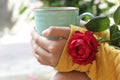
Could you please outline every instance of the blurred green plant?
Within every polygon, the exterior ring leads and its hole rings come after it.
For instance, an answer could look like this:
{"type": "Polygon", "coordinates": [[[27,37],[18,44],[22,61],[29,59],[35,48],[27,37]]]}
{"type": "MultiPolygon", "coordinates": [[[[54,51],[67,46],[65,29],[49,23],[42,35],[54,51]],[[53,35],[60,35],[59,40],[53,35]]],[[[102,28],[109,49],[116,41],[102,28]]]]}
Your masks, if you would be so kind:
{"type": "MultiPolygon", "coordinates": [[[[42,1],[44,3],[43,6],[58,7],[64,7],[62,6],[67,7],[65,6],[70,7],[78,7],[80,10],[79,14],[86,12],[90,12],[97,16],[102,15],[104,15],[109,14],[109,15],[113,13],[109,13],[110,8],[111,8],[117,4],[118,2],[119,4],[119,0],[113,0],[115,1],[112,0],[114,2],[111,2],[111,0],[37,0],[33,0],[36,1],[42,1]]],[[[26,11],[28,7],[24,6],[23,3],[22,3],[20,7],[20,11],[19,14],[22,14],[26,11]]],[[[24,0],[23,1],[24,3],[24,0]]]]}
{"type": "Polygon", "coordinates": [[[54,7],[59,6],[57,7],[63,6],[78,7],[80,10],[80,14],[87,11],[92,13],[97,16],[103,14],[108,14],[108,10],[112,7],[116,5],[117,2],[118,4],[119,0],[114,0],[112,3],[111,0],[41,0],[44,2],[44,6],[50,6],[54,7]]]}
{"type": "Polygon", "coordinates": [[[116,45],[120,47],[120,28],[119,30],[120,22],[120,5],[116,10],[113,15],[114,24],[110,27],[110,36],[111,44],[116,45]]]}
{"type": "Polygon", "coordinates": [[[24,6],[24,1],[22,1],[22,2],[19,9],[19,14],[23,14],[28,8],[28,6],[24,6]]]}

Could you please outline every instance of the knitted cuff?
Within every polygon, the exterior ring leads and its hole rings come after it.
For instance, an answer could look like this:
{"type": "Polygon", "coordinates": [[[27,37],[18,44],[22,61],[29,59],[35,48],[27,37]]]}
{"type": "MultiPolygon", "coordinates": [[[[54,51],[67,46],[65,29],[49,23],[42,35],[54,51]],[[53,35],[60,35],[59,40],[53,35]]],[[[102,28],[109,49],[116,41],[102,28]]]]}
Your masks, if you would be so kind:
{"type": "Polygon", "coordinates": [[[56,67],[55,68],[57,71],[62,72],[68,72],[74,70],[82,72],[87,72],[91,64],[84,65],[80,65],[73,62],[71,57],[68,52],[68,42],[72,35],[75,31],[79,31],[84,33],[84,32],[88,30],[86,29],[82,27],[83,28],[71,25],[70,28],[71,26],[71,31],[67,41],[63,50],[62,54],[58,63],[56,67]]]}

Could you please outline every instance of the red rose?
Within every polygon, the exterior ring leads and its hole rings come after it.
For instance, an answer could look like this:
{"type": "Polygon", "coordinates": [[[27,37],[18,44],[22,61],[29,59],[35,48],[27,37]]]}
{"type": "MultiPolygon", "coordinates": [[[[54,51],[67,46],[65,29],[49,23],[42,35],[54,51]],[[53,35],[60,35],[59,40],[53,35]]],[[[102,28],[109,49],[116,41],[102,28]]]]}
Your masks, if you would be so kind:
{"type": "Polygon", "coordinates": [[[91,63],[92,63],[93,59],[94,61],[96,57],[96,54],[98,50],[97,48],[99,44],[98,43],[98,42],[95,37],[94,37],[92,32],[91,31],[87,31],[84,33],[82,33],[78,31],[76,31],[70,39],[69,42],[68,47],[68,51],[71,56],[72,56],[73,62],[74,62],[81,65],[81,64],[84,65],[91,63]]]}

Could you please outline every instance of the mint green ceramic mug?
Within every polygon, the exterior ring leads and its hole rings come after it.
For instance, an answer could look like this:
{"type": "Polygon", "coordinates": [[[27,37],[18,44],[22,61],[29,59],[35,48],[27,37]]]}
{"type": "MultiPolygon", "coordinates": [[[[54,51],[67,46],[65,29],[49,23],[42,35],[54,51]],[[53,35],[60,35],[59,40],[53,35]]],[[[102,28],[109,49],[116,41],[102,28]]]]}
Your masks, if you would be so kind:
{"type": "Polygon", "coordinates": [[[70,24],[75,25],[80,25],[80,21],[83,17],[87,16],[94,17],[91,13],[86,12],[80,15],[79,14],[79,8],[73,7],[46,7],[44,8],[39,8],[34,10],[35,27],[35,28],[40,35],[42,34],[42,31],[50,27],[51,26],[62,26],[60,27],[65,26],[69,26],[70,24]]]}

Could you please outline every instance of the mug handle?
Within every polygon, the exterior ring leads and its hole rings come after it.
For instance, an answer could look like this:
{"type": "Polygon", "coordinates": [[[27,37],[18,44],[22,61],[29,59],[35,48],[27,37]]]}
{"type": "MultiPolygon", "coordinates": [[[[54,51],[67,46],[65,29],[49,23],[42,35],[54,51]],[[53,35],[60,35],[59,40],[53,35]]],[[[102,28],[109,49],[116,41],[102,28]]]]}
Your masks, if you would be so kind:
{"type": "Polygon", "coordinates": [[[92,13],[88,12],[85,12],[81,14],[78,16],[78,23],[80,24],[80,22],[84,23],[80,25],[85,26],[83,25],[86,24],[86,22],[82,20],[85,16],[89,16],[91,19],[95,17],[94,16],[92,13]]]}

